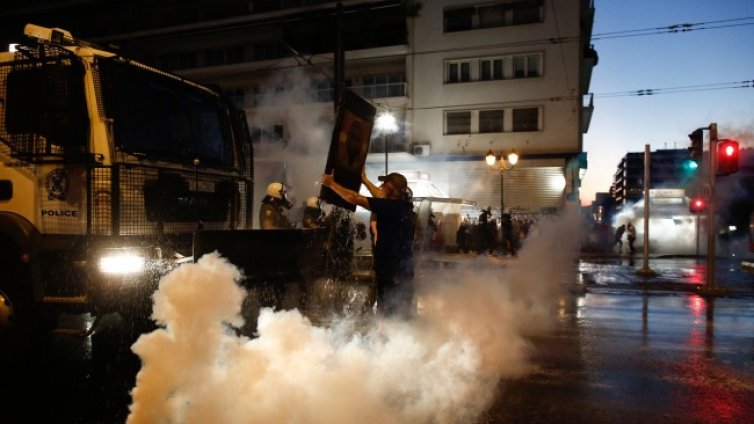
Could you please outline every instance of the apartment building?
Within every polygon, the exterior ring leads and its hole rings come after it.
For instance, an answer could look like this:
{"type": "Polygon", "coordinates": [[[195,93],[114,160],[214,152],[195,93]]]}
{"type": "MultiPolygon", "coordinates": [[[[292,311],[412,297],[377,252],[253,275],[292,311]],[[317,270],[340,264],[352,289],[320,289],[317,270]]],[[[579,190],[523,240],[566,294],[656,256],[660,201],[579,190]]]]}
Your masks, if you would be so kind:
{"type": "Polygon", "coordinates": [[[597,61],[596,53],[589,44],[594,13],[593,2],[550,0],[486,2],[482,1],[451,1],[429,2],[418,17],[409,21],[410,53],[407,62],[407,77],[410,95],[405,120],[411,123],[410,141],[413,146],[428,146],[432,156],[427,167],[435,182],[453,196],[469,198],[481,206],[499,207],[502,192],[505,208],[514,212],[529,213],[561,208],[568,199],[578,200],[579,170],[586,165],[582,159],[582,135],[587,131],[593,107],[588,95],[591,72],[597,61]],[[515,149],[520,161],[501,178],[484,163],[482,157],[490,150],[497,155],[504,155],[515,149]]]}
{"type": "Polygon", "coordinates": [[[366,171],[374,177],[388,171],[410,171],[429,178],[447,196],[472,200],[480,208],[491,206],[496,213],[502,205],[516,214],[558,210],[570,201],[578,203],[579,173],[587,166],[581,144],[593,110],[588,84],[598,56],[590,44],[595,9],[593,0],[441,0],[423,1],[391,0],[210,0],[116,1],[108,2],[87,1],[61,4],[51,1],[21,2],[1,18],[5,31],[20,29],[26,21],[70,30],[76,36],[120,49],[124,54],[190,78],[219,86],[245,110],[255,147],[256,189],[259,194],[271,179],[287,181],[300,201],[319,191],[316,182],[324,167],[334,119],[334,94],[341,84],[375,104],[379,113],[392,113],[397,119],[397,129],[390,133],[374,128],[366,171]],[[505,172],[488,167],[483,158],[490,151],[499,156],[516,150],[520,162],[505,172]]]}

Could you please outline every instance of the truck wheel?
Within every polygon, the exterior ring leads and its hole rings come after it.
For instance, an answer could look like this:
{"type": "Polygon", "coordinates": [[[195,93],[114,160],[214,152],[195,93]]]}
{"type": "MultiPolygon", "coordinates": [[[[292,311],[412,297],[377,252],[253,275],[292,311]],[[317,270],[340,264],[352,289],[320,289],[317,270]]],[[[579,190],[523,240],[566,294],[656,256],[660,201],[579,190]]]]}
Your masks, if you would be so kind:
{"type": "Polygon", "coordinates": [[[13,244],[3,243],[0,247],[0,270],[6,274],[0,282],[0,345],[8,347],[2,350],[3,359],[17,359],[26,357],[32,348],[35,337],[33,314],[33,300],[30,279],[30,273],[29,264],[19,261],[19,251],[13,244]]]}

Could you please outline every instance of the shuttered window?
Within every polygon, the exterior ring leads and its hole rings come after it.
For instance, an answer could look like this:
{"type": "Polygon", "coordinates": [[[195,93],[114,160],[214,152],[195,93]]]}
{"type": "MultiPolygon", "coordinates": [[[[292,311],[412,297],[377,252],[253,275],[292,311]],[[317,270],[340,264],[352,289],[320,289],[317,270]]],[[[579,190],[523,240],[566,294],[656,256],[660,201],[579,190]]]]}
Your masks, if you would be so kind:
{"type": "Polygon", "coordinates": [[[461,111],[459,112],[448,112],[446,115],[446,134],[469,134],[471,131],[471,111],[461,111]]]}

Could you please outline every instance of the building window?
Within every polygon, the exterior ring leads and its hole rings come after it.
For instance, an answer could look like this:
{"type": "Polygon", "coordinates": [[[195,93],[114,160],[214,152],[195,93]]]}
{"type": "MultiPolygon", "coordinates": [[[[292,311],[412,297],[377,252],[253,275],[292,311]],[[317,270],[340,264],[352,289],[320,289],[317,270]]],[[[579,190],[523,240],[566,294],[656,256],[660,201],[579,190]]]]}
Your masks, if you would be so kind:
{"type": "Polygon", "coordinates": [[[405,74],[399,74],[395,75],[388,75],[388,97],[398,97],[405,96],[405,74]]]}
{"type": "Polygon", "coordinates": [[[172,70],[196,68],[198,66],[196,52],[180,52],[176,53],[172,53],[158,57],[158,66],[164,69],[172,70]]]}
{"type": "Polygon", "coordinates": [[[242,63],[246,61],[245,47],[241,45],[231,46],[226,49],[226,63],[231,64],[242,63]]]}
{"type": "Polygon", "coordinates": [[[254,143],[266,143],[285,142],[284,133],[284,126],[281,124],[273,124],[266,127],[251,126],[250,131],[251,141],[254,143]]]}
{"type": "Polygon", "coordinates": [[[471,7],[466,8],[452,9],[444,11],[444,28],[445,32],[450,32],[470,30],[473,29],[472,22],[473,17],[475,14],[475,8],[471,7]]]}
{"type": "Polygon", "coordinates": [[[367,76],[362,79],[363,85],[364,86],[355,88],[359,88],[364,97],[369,99],[391,97],[398,97],[405,96],[405,74],[390,74],[388,75],[367,76]]]}
{"type": "Polygon", "coordinates": [[[504,79],[504,58],[495,58],[491,59],[480,59],[480,80],[486,81],[489,80],[500,80],[504,79]]]}
{"type": "Polygon", "coordinates": [[[446,134],[471,134],[471,111],[460,111],[458,112],[447,112],[446,117],[446,134]]]}
{"type": "Polygon", "coordinates": [[[214,66],[223,64],[224,62],[223,52],[220,50],[207,50],[204,55],[204,66],[214,66]]]}
{"type": "Polygon", "coordinates": [[[226,96],[237,108],[242,109],[246,107],[246,90],[243,88],[236,88],[234,89],[230,89],[225,91],[226,96]]]}
{"type": "Polygon", "coordinates": [[[225,46],[205,51],[203,63],[204,66],[216,66],[237,63],[242,63],[245,59],[243,46],[225,46]]]}
{"type": "Polygon", "coordinates": [[[387,76],[382,75],[375,77],[375,97],[379,98],[383,98],[387,97],[388,85],[388,80],[387,76]]]}
{"type": "Polygon", "coordinates": [[[467,60],[463,61],[448,62],[447,67],[447,82],[450,83],[467,82],[471,80],[471,62],[467,60]]]}
{"type": "Polygon", "coordinates": [[[522,108],[520,109],[513,109],[512,113],[513,123],[513,132],[539,131],[539,108],[522,108]]]}
{"type": "Polygon", "coordinates": [[[514,25],[528,24],[541,22],[542,8],[542,0],[526,0],[522,1],[518,1],[511,4],[512,12],[511,24],[514,25]]]}
{"type": "Polygon", "coordinates": [[[479,28],[489,28],[500,27],[505,25],[506,5],[492,5],[490,6],[481,6],[478,8],[479,24],[479,28]]]}
{"type": "Polygon", "coordinates": [[[252,143],[257,143],[261,142],[262,138],[262,130],[260,127],[254,126],[249,127],[250,136],[252,143]]]}
{"type": "Polygon", "coordinates": [[[542,22],[542,0],[523,0],[509,1],[466,7],[448,9],[444,10],[444,32],[452,32],[528,24],[542,22]]]}
{"type": "Polygon", "coordinates": [[[281,124],[273,124],[272,127],[272,132],[271,136],[273,141],[280,141],[284,140],[284,126],[281,124]]]}
{"type": "Polygon", "coordinates": [[[324,80],[318,82],[314,84],[313,93],[313,100],[320,102],[329,102],[333,100],[334,92],[333,84],[328,80],[324,80]]]}
{"type": "Polygon", "coordinates": [[[276,59],[284,56],[280,50],[277,43],[264,43],[260,44],[253,45],[253,60],[260,61],[265,60],[276,59]]]}
{"type": "Polygon", "coordinates": [[[504,110],[483,110],[479,112],[479,133],[492,133],[503,132],[503,122],[504,110]]]}
{"type": "Polygon", "coordinates": [[[495,57],[471,58],[460,60],[453,60],[445,62],[446,72],[446,83],[452,83],[476,81],[489,81],[516,78],[533,78],[542,76],[543,53],[524,54],[495,57]],[[473,79],[471,74],[473,69],[473,79]]]}
{"type": "Polygon", "coordinates": [[[260,86],[256,85],[249,88],[250,93],[247,97],[247,104],[252,107],[257,107],[261,101],[262,95],[260,86]]]}
{"type": "Polygon", "coordinates": [[[513,78],[531,78],[540,76],[540,55],[528,55],[524,56],[513,56],[513,78]]]}
{"type": "Polygon", "coordinates": [[[484,134],[510,132],[527,132],[540,130],[540,123],[541,107],[515,108],[494,109],[459,111],[445,111],[445,135],[470,134],[484,134]]]}

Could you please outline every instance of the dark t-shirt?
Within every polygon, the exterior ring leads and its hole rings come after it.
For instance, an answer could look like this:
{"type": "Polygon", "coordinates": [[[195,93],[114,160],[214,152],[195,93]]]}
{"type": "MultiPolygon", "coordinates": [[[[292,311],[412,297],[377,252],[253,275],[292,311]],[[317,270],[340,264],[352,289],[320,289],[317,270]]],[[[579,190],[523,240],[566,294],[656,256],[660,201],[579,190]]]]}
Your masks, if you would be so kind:
{"type": "Polygon", "coordinates": [[[376,260],[384,258],[394,258],[405,259],[411,257],[414,231],[413,207],[410,202],[398,200],[375,198],[369,197],[368,200],[371,211],[375,214],[377,223],[377,243],[374,249],[374,256],[376,260]]]}

